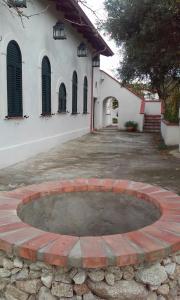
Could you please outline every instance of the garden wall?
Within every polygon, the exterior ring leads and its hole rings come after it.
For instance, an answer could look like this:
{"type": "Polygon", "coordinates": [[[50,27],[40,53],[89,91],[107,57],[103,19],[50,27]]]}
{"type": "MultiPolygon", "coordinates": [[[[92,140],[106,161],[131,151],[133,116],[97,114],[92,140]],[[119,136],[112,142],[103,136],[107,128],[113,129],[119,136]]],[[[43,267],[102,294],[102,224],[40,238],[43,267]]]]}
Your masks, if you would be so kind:
{"type": "Polygon", "coordinates": [[[174,145],[178,145],[180,141],[180,128],[178,124],[167,122],[169,121],[162,120],[161,125],[161,133],[165,143],[168,146],[174,145]]]}
{"type": "Polygon", "coordinates": [[[6,254],[0,250],[0,300],[54,300],[59,299],[63,300],[67,299],[76,300],[100,300],[104,299],[125,300],[180,300],[180,252],[159,261],[153,264],[140,265],[123,267],[110,267],[98,269],[66,268],[52,266],[39,261],[34,262],[6,254]]]}

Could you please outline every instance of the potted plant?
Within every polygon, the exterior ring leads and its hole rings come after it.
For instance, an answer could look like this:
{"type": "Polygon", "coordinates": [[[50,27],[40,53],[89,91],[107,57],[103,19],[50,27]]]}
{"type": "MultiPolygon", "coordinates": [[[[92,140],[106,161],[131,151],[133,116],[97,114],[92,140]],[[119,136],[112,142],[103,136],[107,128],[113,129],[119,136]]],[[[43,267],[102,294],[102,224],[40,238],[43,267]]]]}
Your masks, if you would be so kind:
{"type": "Polygon", "coordinates": [[[125,124],[126,130],[130,132],[137,131],[138,125],[138,123],[134,121],[127,121],[125,124]]]}

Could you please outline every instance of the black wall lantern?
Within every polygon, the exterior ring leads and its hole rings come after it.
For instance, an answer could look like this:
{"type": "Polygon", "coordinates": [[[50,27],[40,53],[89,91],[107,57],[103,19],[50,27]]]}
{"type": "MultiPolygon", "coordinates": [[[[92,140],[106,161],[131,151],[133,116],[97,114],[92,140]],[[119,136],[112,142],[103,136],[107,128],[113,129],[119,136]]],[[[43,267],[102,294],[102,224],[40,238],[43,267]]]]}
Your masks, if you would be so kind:
{"type": "Polygon", "coordinates": [[[100,67],[100,55],[96,55],[93,59],[92,62],[92,66],[95,67],[100,67]]]}
{"type": "Polygon", "coordinates": [[[77,50],[77,56],[80,57],[87,57],[87,51],[88,53],[86,45],[82,42],[79,46],[77,50]]]}
{"type": "Polygon", "coordinates": [[[27,7],[26,4],[26,0],[8,0],[7,3],[9,7],[16,7],[20,8],[27,7]]]}
{"type": "Polygon", "coordinates": [[[56,40],[64,40],[66,39],[65,28],[64,23],[58,21],[56,24],[56,25],[53,26],[53,38],[56,40]]]}

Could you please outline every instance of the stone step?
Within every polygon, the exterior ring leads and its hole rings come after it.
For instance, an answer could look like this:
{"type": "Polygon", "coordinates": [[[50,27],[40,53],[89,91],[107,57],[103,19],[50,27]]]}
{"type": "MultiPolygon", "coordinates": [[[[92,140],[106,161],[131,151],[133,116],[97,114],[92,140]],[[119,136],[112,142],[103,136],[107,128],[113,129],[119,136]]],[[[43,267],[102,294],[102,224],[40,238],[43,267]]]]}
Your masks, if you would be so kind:
{"type": "Polygon", "coordinates": [[[155,126],[153,125],[158,126],[162,125],[161,124],[161,122],[153,121],[155,122],[149,122],[145,121],[144,124],[151,126],[155,126]]]}
{"type": "Polygon", "coordinates": [[[161,115],[149,115],[145,114],[145,118],[156,118],[161,119],[161,115]]]}
{"type": "Polygon", "coordinates": [[[144,131],[153,131],[151,132],[156,131],[160,132],[160,128],[145,128],[144,126],[144,131]]]}
{"type": "Polygon", "coordinates": [[[143,120],[153,122],[155,121],[156,122],[161,122],[161,119],[157,118],[146,118],[143,120]]]}
{"type": "Polygon", "coordinates": [[[160,128],[144,128],[143,131],[146,132],[160,132],[160,128]]]}
{"type": "Polygon", "coordinates": [[[161,120],[159,119],[146,119],[145,117],[145,122],[159,122],[160,124],[161,120]]]}
{"type": "Polygon", "coordinates": [[[160,124],[153,123],[149,124],[148,123],[144,123],[144,126],[147,127],[152,127],[152,128],[156,127],[160,128],[161,127],[160,124]]]}

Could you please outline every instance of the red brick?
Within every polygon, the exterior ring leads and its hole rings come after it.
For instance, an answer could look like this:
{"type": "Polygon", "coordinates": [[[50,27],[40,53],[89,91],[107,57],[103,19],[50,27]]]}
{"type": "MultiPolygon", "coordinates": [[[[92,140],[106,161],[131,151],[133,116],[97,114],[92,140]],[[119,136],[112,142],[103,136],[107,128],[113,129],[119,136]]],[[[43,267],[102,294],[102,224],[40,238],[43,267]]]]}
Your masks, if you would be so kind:
{"type": "Polygon", "coordinates": [[[175,209],[177,208],[171,209],[164,208],[162,209],[163,211],[163,215],[161,216],[167,217],[168,216],[172,216],[173,218],[174,214],[176,216],[180,216],[180,209],[175,209]]]}
{"type": "Polygon", "coordinates": [[[180,215],[177,215],[176,214],[172,215],[168,216],[170,215],[163,215],[161,219],[162,223],[164,220],[165,222],[169,222],[180,223],[180,215]]]}
{"type": "Polygon", "coordinates": [[[28,187],[26,188],[22,188],[14,190],[15,191],[7,192],[6,195],[7,197],[20,199],[24,202],[26,202],[26,201],[38,198],[40,195],[40,193],[36,191],[29,190],[28,187]]]}
{"type": "Polygon", "coordinates": [[[37,259],[37,251],[59,238],[59,236],[58,234],[48,233],[43,233],[40,236],[33,238],[27,242],[24,243],[19,246],[21,247],[17,247],[17,252],[21,257],[32,260],[33,261],[37,259]]]}
{"type": "Polygon", "coordinates": [[[154,186],[150,186],[148,187],[140,188],[139,192],[144,192],[142,193],[150,194],[156,192],[158,192],[162,189],[160,187],[154,186]]]}
{"type": "Polygon", "coordinates": [[[54,182],[47,182],[32,186],[31,187],[34,191],[39,192],[40,196],[41,197],[45,197],[50,195],[59,194],[57,193],[62,193],[62,185],[61,181],[56,181],[54,182]]]}
{"type": "Polygon", "coordinates": [[[76,237],[59,235],[59,238],[49,245],[41,249],[41,251],[40,251],[43,256],[43,260],[48,263],[54,265],[56,265],[64,267],[68,264],[67,263],[69,253],[75,244],[78,240],[78,238],[76,237]]]}
{"type": "Polygon", "coordinates": [[[158,202],[162,204],[163,206],[163,204],[166,205],[177,205],[177,207],[180,203],[180,200],[178,200],[175,198],[158,198],[158,202]]]}
{"type": "Polygon", "coordinates": [[[8,210],[16,209],[17,208],[17,204],[13,203],[11,203],[7,202],[9,203],[0,204],[0,210],[7,210],[10,209],[8,210]]]}
{"type": "Polygon", "coordinates": [[[154,186],[148,186],[150,187],[139,188],[141,189],[137,190],[137,192],[136,196],[142,198],[140,199],[148,200],[152,202],[156,201],[155,200],[151,198],[151,193],[153,193],[161,190],[161,188],[154,186]]]}
{"type": "Polygon", "coordinates": [[[177,222],[168,222],[167,220],[165,221],[161,221],[161,219],[158,223],[158,227],[168,229],[170,231],[172,231],[180,235],[180,224],[177,222]]]}
{"type": "Polygon", "coordinates": [[[157,191],[152,194],[155,196],[159,196],[164,198],[169,197],[173,197],[175,194],[173,192],[166,190],[162,189],[159,191],[157,191]]]}
{"type": "Polygon", "coordinates": [[[158,238],[161,241],[163,241],[167,243],[171,248],[171,250],[176,251],[180,250],[180,241],[179,236],[172,232],[168,232],[165,228],[161,227],[160,227],[157,225],[151,225],[153,226],[149,226],[143,229],[143,231],[148,233],[154,237],[158,238]]]}
{"type": "Polygon", "coordinates": [[[124,266],[134,264],[136,264],[142,261],[143,256],[144,258],[144,254],[143,250],[137,247],[133,247],[133,244],[129,242],[127,238],[123,235],[119,234],[120,235],[104,236],[102,237],[112,250],[114,254],[116,257],[116,264],[119,266],[124,266]]]}
{"type": "Polygon", "coordinates": [[[152,237],[147,235],[142,231],[136,231],[128,233],[125,235],[133,242],[137,245],[141,247],[145,253],[145,257],[148,261],[152,261],[160,258],[164,256],[165,253],[166,255],[165,249],[169,246],[168,243],[165,247],[165,245],[161,240],[150,238],[152,237]]]}
{"type": "Polygon", "coordinates": [[[88,191],[88,179],[78,178],[74,180],[74,185],[76,193],[77,192],[88,191]]]}
{"type": "Polygon", "coordinates": [[[7,234],[2,236],[0,234],[0,249],[7,251],[11,251],[15,245],[18,245],[26,240],[26,241],[32,239],[32,238],[41,234],[43,232],[32,227],[28,226],[28,227],[21,229],[15,229],[15,230],[11,232],[7,232],[7,234]]]}
{"type": "Polygon", "coordinates": [[[98,268],[103,267],[107,265],[107,260],[104,242],[102,238],[100,237],[81,237],[80,240],[82,255],[82,259],[83,267],[86,268],[98,268]]]}
{"type": "Polygon", "coordinates": [[[68,192],[75,192],[75,185],[73,181],[61,181],[61,187],[62,193],[65,192],[65,193],[68,192]]]}
{"type": "Polygon", "coordinates": [[[14,223],[5,225],[1,225],[0,229],[0,233],[3,233],[13,231],[17,229],[24,228],[26,228],[30,226],[24,223],[20,222],[18,223],[14,223]]]}
{"type": "Polygon", "coordinates": [[[180,196],[176,195],[175,193],[173,196],[169,196],[164,198],[165,200],[170,201],[180,201],[180,196]]]}
{"type": "Polygon", "coordinates": [[[129,185],[127,190],[127,194],[134,195],[138,196],[137,195],[137,194],[141,188],[143,188],[147,186],[147,184],[139,182],[135,182],[131,181],[129,185]]]}
{"type": "Polygon", "coordinates": [[[115,180],[113,186],[113,192],[117,193],[121,193],[125,192],[128,188],[130,183],[130,181],[124,180],[115,180]]]}
{"type": "Polygon", "coordinates": [[[111,192],[113,188],[114,180],[110,179],[104,179],[102,184],[103,184],[102,190],[105,192],[111,192]]]}
{"type": "Polygon", "coordinates": [[[104,182],[100,179],[92,178],[93,179],[88,179],[88,191],[97,191],[97,192],[102,190],[102,182],[104,182]]]}
{"type": "Polygon", "coordinates": [[[8,215],[10,216],[5,216],[0,218],[0,226],[5,225],[6,225],[14,223],[21,223],[21,220],[15,215],[8,215]]]}
{"type": "Polygon", "coordinates": [[[16,198],[11,198],[3,196],[1,196],[0,199],[0,205],[7,204],[8,202],[9,206],[11,204],[15,204],[17,205],[22,201],[16,198]]]}
{"type": "Polygon", "coordinates": [[[168,202],[170,203],[163,203],[163,205],[161,201],[159,201],[161,207],[163,211],[164,212],[169,210],[170,215],[171,213],[171,211],[174,210],[180,210],[180,203],[174,203],[168,202]]]}

